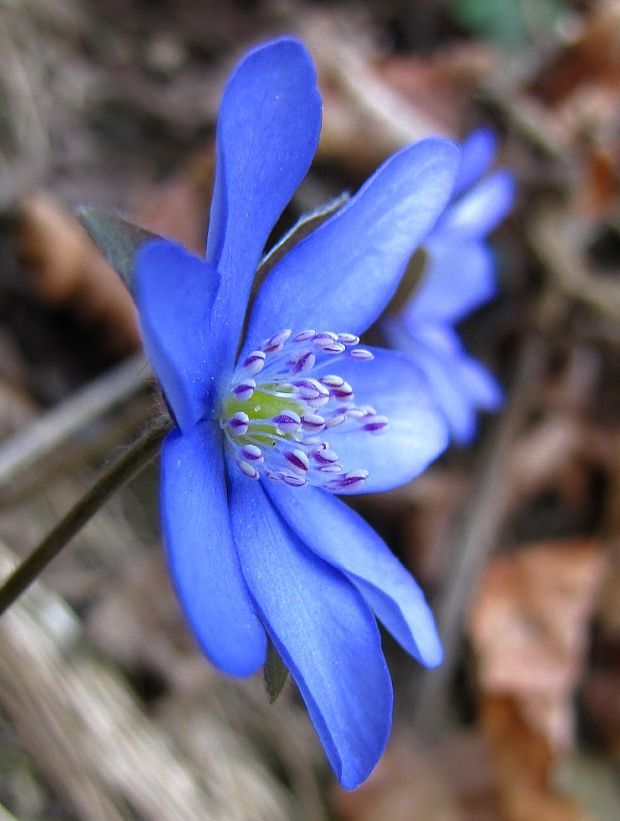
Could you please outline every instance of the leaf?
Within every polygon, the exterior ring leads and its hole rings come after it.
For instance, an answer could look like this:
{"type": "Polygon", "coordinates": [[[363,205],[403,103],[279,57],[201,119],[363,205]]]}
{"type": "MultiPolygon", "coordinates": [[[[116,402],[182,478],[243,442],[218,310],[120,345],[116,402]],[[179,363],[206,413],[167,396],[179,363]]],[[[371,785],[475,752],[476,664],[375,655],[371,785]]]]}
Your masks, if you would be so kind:
{"type": "Polygon", "coordinates": [[[77,211],[77,216],[90,237],[97,246],[111,266],[118,274],[130,292],[133,293],[134,272],[136,253],[145,242],[163,238],[161,236],[136,225],[112,212],[90,207],[79,207],[77,211]]]}
{"type": "Polygon", "coordinates": [[[263,670],[265,687],[269,700],[270,704],[274,704],[281,692],[288,678],[288,670],[281,659],[272,642],[269,640],[267,658],[263,670]]]}

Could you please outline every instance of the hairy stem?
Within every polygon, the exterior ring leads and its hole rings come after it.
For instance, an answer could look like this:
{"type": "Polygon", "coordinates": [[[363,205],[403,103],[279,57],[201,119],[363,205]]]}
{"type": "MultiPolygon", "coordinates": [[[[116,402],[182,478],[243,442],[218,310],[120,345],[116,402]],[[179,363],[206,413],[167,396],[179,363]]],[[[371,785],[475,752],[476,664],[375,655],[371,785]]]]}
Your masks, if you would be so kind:
{"type": "Polygon", "coordinates": [[[9,576],[0,587],[0,616],[20,596],[90,519],[118,489],[137,474],[157,453],[162,440],[171,427],[170,419],[158,419],[144,433],[95,483],[76,503],[35,549],[9,576]]]}

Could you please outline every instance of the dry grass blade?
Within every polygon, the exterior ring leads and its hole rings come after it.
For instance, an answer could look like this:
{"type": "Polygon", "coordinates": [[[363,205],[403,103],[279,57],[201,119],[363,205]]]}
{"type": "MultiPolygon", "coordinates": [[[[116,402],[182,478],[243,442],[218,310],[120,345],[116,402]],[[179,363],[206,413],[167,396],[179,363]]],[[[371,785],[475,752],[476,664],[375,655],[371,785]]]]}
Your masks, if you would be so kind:
{"type": "MultiPolygon", "coordinates": [[[[229,770],[236,773],[237,779],[218,784],[217,796],[204,789],[205,776],[179,751],[167,735],[142,712],[119,672],[94,656],[82,645],[79,622],[61,600],[38,586],[9,612],[0,625],[0,705],[13,721],[31,755],[55,787],[70,800],[81,818],[97,821],[134,818],[157,819],[244,821],[250,805],[255,819],[285,819],[266,783],[254,777],[247,758],[226,762],[229,770]]],[[[0,567],[5,574],[15,560],[8,548],[0,544],[0,567]]],[[[213,738],[211,742],[225,758],[228,746],[213,738]]],[[[211,723],[209,728],[215,732],[218,725],[211,723]]]]}
{"type": "Polygon", "coordinates": [[[64,445],[67,440],[98,418],[137,393],[151,377],[151,372],[142,354],[130,358],[72,395],[63,403],[37,418],[34,422],[0,447],[0,486],[12,484],[22,474],[36,465],[39,471],[43,462],[56,450],[64,445]]]}

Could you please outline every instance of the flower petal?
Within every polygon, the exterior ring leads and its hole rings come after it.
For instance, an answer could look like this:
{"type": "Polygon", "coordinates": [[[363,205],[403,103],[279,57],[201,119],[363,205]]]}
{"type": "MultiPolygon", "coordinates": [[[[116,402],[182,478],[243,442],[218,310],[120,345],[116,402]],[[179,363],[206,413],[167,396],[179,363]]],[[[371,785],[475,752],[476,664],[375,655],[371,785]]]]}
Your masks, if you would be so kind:
{"type": "Polygon", "coordinates": [[[503,393],[501,388],[494,376],[474,358],[465,353],[461,357],[459,368],[459,376],[467,392],[478,408],[488,411],[496,411],[503,405],[503,393]]]}
{"type": "Polygon", "coordinates": [[[477,307],[491,299],[496,294],[495,265],[494,255],[487,244],[476,240],[453,243],[439,240],[430,242],[427,246],[427,266],[420,285],[401,314],[405,322],[411,326],[418,321],[438,320],[445,322],[457,322],[477,307]]]}
{"type": "Polygon", "coordinates": [[[255,613],[242,576],[231,533],[225,483],[221,434],[215,425],[206,422],[185,435],[175,429],[165,441],[162,452],[161,504],[164,535],[171,575],[186,617],[202,649],[214,664],[226,673],[237,676],[251,675],[264,663],[266,648],[265,633],[255,613]]]}
{"type": "Polygon", "coordinates": [[[469,188],[487,171],[494,159],[497,148],[497,136],[495,131],[488,127],[481,127],[471,132],[463,141],[461,145],[462,154],[457,177],[454,187],[453,196],[457,195],[469,188]]]}
{"type": "Polygon", "coordinates": [[[449,326],[443,326],[438,323],[418,324],[407,327],[397,319],[384,323],[384,331],[391,344],[408,354],[425,375],[429,389],[440,411],[445,415],[453,438],[460,444],[466,444],[472,441],[477,431],[477,413],[478,409],[495,410],[501,402],[501,392],[491,374],[465,352],[456,332],[449,326]]]}
{"type": "Polygon", "coordinates": [[[211,267],[175,243],[164,241],[153,241],[143,246],[138,253],[136,269],[136,297],[145,347],[178,423],[184,431],[206,415],[213,400],[213,377],[222,367],[214,355],[216,335],[221,330],[211,322],[211,311],[219,280],[217,273],[211,267]]]}
{"type": "Polygon", "coordinates": [[[303,542],[323,559],[344,572],[351,580],[386,628],[403,647],[423,664],[432,668],[442,662],[443,653],[433,617],[421,590],[411,575],[392,553],[384,542],[362,518],[336,497],[318,488],[308,487],[300,490],[267,483],[266,489],[274,505],[303,542]],[[326,526],[317,527],[317,522],[330,524],[326,526]]]}
{"type": "Polygon", "coordinates": [[[437,409],[423,374],[410,357],[398,352],[377,348],[366,348],[374,354],[373,361],[357,361],[343,358],[334,364],[334,371],[352,385],[355,405],[369,405],[380,415],[388,416],[388,426],[379,434],[368,433],[345,425],[331,429],[328,438],[331,449],[338,454],[339,460],[346,470],[366,469],[370,474],[366,481],[346,493],[365,493],[389,490],[411,480],[425,469],[448,445],[448,433],[443,416],[437,409]]]}
{"type": "Polygon", "coordinates": [[[254,49],[242,60],[226,86],[218,119],[216,176],[207,246],[207,259],[223,276],[216,307],[218,320],[230,330],[227,336],[230,355],[234,354],[245,313],[253,276],[270,231],[306,173],[316,150],[321,122],[321,100],[316,84],[316,73],[309,54],[299,41],[291,38],[281,38],[254,49]]]}
{"type": "Polygon", "coordinates": [[[346,788],[355,788],[369,775],[384,749],[391,725],[392,686],[381,648],[380,635],[372,613],[354,587],[345,576],[311,552],[287,526],[271,504],[259,482],[253,482],[232,469],[229,476],[233,532],[245,578],[270,636],[298,686],[318,735],[340,783],[346,788]]]}
{"type": "Polygon", "coordinates": [[[270,272],[258,294],[249,323],[247,350],[281,328],[313,328],[361,333],[377,318],[390,299],[412,254],[431,228],[448,201],[459,157],[457,146],[446,140],[437,138],[425,140],[404,149],[391,157],[338,212],[292,249],[270,272]]]}
{"type": "Polygon", "coordinates": [[[506,170],[499,170],[484,178],[452,205],[447,210],[437,226],[434,236],[450,237],[454,242],[459,238],[481,238],[488,234],[501,222],[511,209],[515,198],[515,181],[513,173],[506,170]]]}

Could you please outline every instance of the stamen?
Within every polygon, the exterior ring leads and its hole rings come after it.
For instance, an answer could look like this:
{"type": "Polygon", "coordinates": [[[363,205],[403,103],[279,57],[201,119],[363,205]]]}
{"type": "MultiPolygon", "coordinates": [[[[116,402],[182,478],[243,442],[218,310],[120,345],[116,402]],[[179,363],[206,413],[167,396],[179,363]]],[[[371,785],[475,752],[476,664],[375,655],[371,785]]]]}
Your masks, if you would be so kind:
{"type": "Polygon", "coordinates": [[[293,434],[297,432],[302,422],[302,420],[299,415],[292,411],[287,411],[277,415],[272,420],[283,433],[291,433],[293,434]]]}
{"type": "Polygon", "coordinates": [[[307,341],[311,339],[315,336],[316,332],[315,330],[306,330],[302,331],[295,335],[294,340],[298,342],[303,342],[307,341]]]}
{"type": "Polygon", "coordinates": [[[239,436],[244,436],[247,432],[250,420],[248,414],[238,410],[229,421],[230,428],[233,430],[234,435],[239,436]]]}
{"type": "Polygon", "coordinates": [[[369,361],[375,358],[372,352],[365,349],[357,348],[350,351],[350,356],[354,359],[362,361],[369,361]]]}
{"type": "Polygon", "coordinates": [[[239,400],[244,401],[248,400],[253,394],[256,388],[256,384],[255,380],[251,379],[246,379],[240,384],[236,386],[233,390],[236,396],[239,400]]]}
{"type": "Polygon", "coordinates": [[[338,333],[338,340],[345,345],[348,346],[358,345],[360,340],[359,337],[349,333],[338,333]]]}
{"type": "Polygon", "coordinates": [[[261,449],[257,446],[251,443],[245,445],[241,448],[241,452],[246,459],[252,462],[263,462],[263,457],[261,449]]]}
{"type": "Polygon", "coordinates": [[[235,461],[244,475],[253,479],[264,478],[298,488],[307,484],[316,485],[334,493],[359,490],[369,475],[366,469],[342,464],[337,452],[337,438],[341,431],[356,432],[361,436],[382,434],[388,424],[387,418],[368,405],[355,405],[354,386],[337,373],[337,365],[333,365],[341,356],[362,362],[373,359],[373,353],[359,346],[359,337],[353,334],[306,329],[295,333],[288,329],[274,334],[239,362],[232,379],[230,391],[222,406],[220,423],[235,461]]]}
{"type": "Polygon", "coordinates": [[[261,371],[264,366],[266,358],[265,352],[261,351],[254,351],[245,358],[243,365],[250,374],[255,374],[261,371]]]}
{"type": "Polygon", "coordinates": [[[301,449],[297,449],[285,453],[285,458],[294,469],[303,473],[304,473],[309,469],[310,465],[307,455],[301,449]]]}
{"type": "Polygon", "coordinates": [[[237,463],[242,472],[249,478],[254,479],[260,479],[260,473],[251,465],[247,462],[243,460],[239,460],[237,463]]]}

